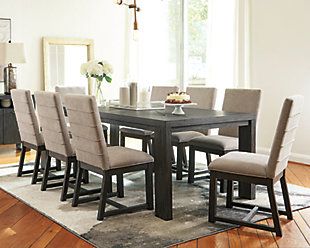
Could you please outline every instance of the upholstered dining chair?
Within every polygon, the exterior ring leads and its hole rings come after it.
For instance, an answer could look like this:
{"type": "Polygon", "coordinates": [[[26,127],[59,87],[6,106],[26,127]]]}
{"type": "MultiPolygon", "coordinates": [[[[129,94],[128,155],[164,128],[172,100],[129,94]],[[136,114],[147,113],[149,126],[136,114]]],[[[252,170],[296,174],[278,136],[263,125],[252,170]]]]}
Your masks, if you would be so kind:
{"type": "Polygon", "coordinates": [[[293,96],[286,99],[283,105],[275,135],[269,156],[257,154],[241,152],[231,152],[213,161],[209,166],[210,171],[209,222],[219,221],[256,228],[269,231],[275,232],[277,236],[282,236],[282,232],[279,217],[279,213],[287,216],[291,221],[293,218],[285,176],[285,172],[288,162],[302,110],[303,100],[303,96],[293,96]],[[233,201],[233,180],[267,186],[268,195],[271,209],[233,201]],[[223,217],[216,215],[217,195],[217,186],[216,182],[218,178],[228,180],[227,187],[227,192],[226,207],[229,208],[237,207],[250,209],[254,207],[246,217],[242,220],[233,219],[228,217],[223,217]],[[272,212],[274,227],[252,223],[251,220],[258,211],[272,212]],[[278,211],[274,189],[274,184],[280,180],[284,201],[285,211],[278,211]]]}
{"type": "MultiPolygon", "coordinates": [[[[64,101],[64,96],[67,94],[80,94],[85,95],[86,93],[86,88],[82,86],[55,86],[55,92],[61,93],[60,94],[62,101],[63,106],[65,106],[64,101]]],[[[106,125],[102,124],[104,135],[107,142],[108,139],[108,128],[106,125]]],[[[65,110],[65,114],[66,116],[66,112],[65,110]]]]}
{"type": "MultiPolygon", "coordinates": [[[[190,141],[194,138],[200,137],[204,137],[203,133],[195,131],[186,131],[184,132],[176,132],[172,133],[172,145],[177,147],[176,175],[176,180],[182,180],[183,176],[183,163],[187,166],[187,159],[186,152],[185,148],[188,146],[190,141]]],[[[217,91],[216,88],[200,87],[187,87],[186,91],[190,96],[192,102],[197,103],[197,106],[192,107],[203,109],[214,109],[217,91]]],[[[206,129],[206,134],[208,132],[206,129]]]]}
{"type": "MultiPolygon", "coordinates": [[[[208,158],[208,163],[211,161],[210,154],[215,154],[221,156],[226,154],[232,151],[236,151],[239,149],[238,134],[238,127],[225,127],[219,129],[218,135],[213,135],[203,136],[192,139],[189,143],[189,164],[188,183],[193,183],[195,179],[194,177],[195,173],[195,151],[198,151],[206,153],[208,158]]],[[[261,90],[257,89],[226,89],[225,92],[223,105],[222,110],[228,112],[253,113],[257,115],[259,109],[261,94],[261,90]]],[[[220,192],[225,192],[226,188],[224,181],[221,181],[221,185],[220,192]]]]}
{"type": "Polygon", "coordinates": [[[140,209],[153,209],[153,157],[144,152],[131,149],[119,146],[112,146],[108,147],[103,136],[101,122],[97,105],[94,96],[72,95],[66,95],[65,100],[73,138],[73,143],[76,150],[76,154],[78,162],[78,171],[72,206],[77,206],[81,202],[85,202],[100,199],[97,219],[101,220],[105,217],[116,214],[126,212],[131,212],[140,209]],[[108,198],[109,177],[113,175],[123,175],[124,173],[145,170],[146,196],[146,203],[127,207],[108,198]],[[84,170],[88,170],[100,175],[102,175],[102,184],[100,197],[80,198],[80,192],[81,178],[84,170]],[[119,209],[105,212],[106,203],[108,203],[119,209]]]}
{"type": "Polygon", "coordinates": [[[81,94],[85,95],[86,93],[86,88],[82,86],[55,86],[55,92],[56,92],[60,93],[63,105],[64,105],[64,96],[67,94],[81,94]]]}
{"type": "MultiPolygon", "coordinates": [[[[142,139],[142,151],[147,152],[148,147],[149,149],[150,154],[152,154],[152,147],[151,142],[153,135],[153,131],[151,131],[140,129],[124,127],[120,129],[120,144],[125,147],[125,141],[126,137],[138,139],[142,139]]],[[[151,96],[151,101],[165,101],[168,94],[169,93],[173,92],[177,92],[179,88],[176,86],[154,86],[152,87],[151,96]]]]}
{"type": "Polygon", "coordinates": [[[40,131],[39,125],[33,103],[30,90],[15,89],[11,91],[11,94],[15,112],[20,135],[21,136],[22,148],[20,158],[18,171],[17,176],[19,177],[23,175],[32,173],[32,179],[31,183],[35,185],[38,180],[38,175],[41,157],[41,153],[45,150],[45,145],[43,137],[40,131]],[[36,150],[36,154],[34,166],[34,170],[29,170],[23,171],[24,161],[27,148],[31,149],[36,150]]]}
{"type": "Polygon", "coordinates": [[[60,95],[59,93],[47,92],[39,91],[41,92],[34,92],[38,114],[46,149],[48,154],[46,166],[44,172],[41,188],[42,192],[48,188],[62,186],[61,201],[65,201],[69,197],[74,195],[67,195],[70,178],[74,176],[71,172],[71,165],[77,168],[77,163],[75,153],[70,141],[70,138],[67,125],[65,118],[64,111],[60,95]],[[51,156],[66,163],[64,175],[57,175],[54,179],[64,179],[61,181],[48,183],[50,171],[50,164],[51,156]]]}

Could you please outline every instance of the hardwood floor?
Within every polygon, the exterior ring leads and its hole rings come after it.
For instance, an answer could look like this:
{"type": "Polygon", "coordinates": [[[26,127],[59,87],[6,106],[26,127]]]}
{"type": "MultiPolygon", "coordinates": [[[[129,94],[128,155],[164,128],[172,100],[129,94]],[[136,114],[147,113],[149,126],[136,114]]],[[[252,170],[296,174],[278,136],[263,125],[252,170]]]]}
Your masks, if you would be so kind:
{"type": "MultiPolygon", "coordinates": [[[[81,239],[28,206],[0,189],[0,247],[35,247],[39,248],[44,247],[93,247],[91,244],[81,239]]],[[[294,212],[294,220],[288,221],[285,217],[281,216],[281,223],[283,231],[283,237],[279,238],[269,232],[262,231],[244,227],[234,229],[173,246],[172,247],[204,248],[205,247],[268,247],[310,247],[310,208],[305,209],[294,212]]],[[[288,183],[294,184],[310,188],[310,166],[294,163],[290,163],[287,170],[287,179],[288,183]]],[[[0,146],[0,164],[18,163],[19,153],[15,152],[14,146],[0,146]]],[[[28,152],[26,156],[26,161],[33,161],[35,152],[28,152]]],[[[272,225],[272,220],[266,220],[261,223],[272,225]]]]}

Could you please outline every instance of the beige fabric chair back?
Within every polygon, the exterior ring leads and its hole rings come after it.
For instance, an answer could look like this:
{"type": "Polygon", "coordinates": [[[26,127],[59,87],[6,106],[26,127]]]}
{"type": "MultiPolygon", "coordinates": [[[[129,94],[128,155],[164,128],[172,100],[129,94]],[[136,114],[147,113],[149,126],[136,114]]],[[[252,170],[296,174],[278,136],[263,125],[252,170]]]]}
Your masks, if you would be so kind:
{"type": "Polygon", "coordinates": [[[67,109],[73,140],[73,144],[76,150],[76,155],[78,160],[80,161],[106,170],[110,168],[110,163],[107,151],[107,147],[102,128],[101,121],[96,101],[94,96],[77,95],[69,94],[65,96],[65,102],[67,109]]]}
{"type": "Polygon", "coordinates": [[[45,141],[46,149],[53,152],[69,157],[74,155],[70,140],[68,129],[66,124],[63,110],[63,106],[61,102],[60,93],[46,92],[41,91],[39,92],[35,92],[35,97],[38,115],[42,130],[42,133],[45,141]]]}
{"type": "Polygon", "coordinates": [[[191,99],[192,102],[197,103],[197,106],[192,106],[196,108],[207,109],[214,109],[215,102],[216,98],[217,90],[216,88],[200,87],[187,87],[186,92],[190,95],[191,99]]]}
{"type": "Polygon", "coordinates": [[[269,178],[273,178],[283,171],[287,166],[292,147],[294,141],[297,128],[298,127],[303,105],[304,99],[302,96],[294,96],[287,98],[284,102],[278,123],[278,124],[273,142],[269,159],[268,163],[267,176],[269,178]]]}
{"type": "MultiPolygon", "coordinates": [[[[222,110],[225,111],[230,112],[249,113],[253,113],[257,115],[258,113],[260,102],[261,94],[261,90],[257,89],[226,89],[224,99],[223,106],[222,110]]],[[[231,127],[227,128],[221,128],[219,131],[219,135],[221,135],[233,137],[238,137],[238,127],[231,127]]]]}
{"type": "Polygon", "coordinates": [[[44,145],[44,141],[42,136],[40,132],[38,121],[31,97],[31,93],[29,90],[15,89],[11,91],[12,98],[18,126],[21,138],[21,142],[22,141],[29,143],[36,146],[44,145]]]}
{"type": "Polygon", "coordinates": [[[61,93],[60,94],[62,101],[63,105],[64,104],[64,100],[63,100],[65,95],[68,94],[82,94],[82,95],[86,94],[86,89],[85,87],[75,86],[56,86],[55,88],[55,92],[61,93]]]}
{"type": "Polygon", "coordinates": [[[153,86],[152,88],[151,97],[151,101],[165,101],[168,94],[172,92],[176,92],[180,89],[176,86],[153,86]]]}

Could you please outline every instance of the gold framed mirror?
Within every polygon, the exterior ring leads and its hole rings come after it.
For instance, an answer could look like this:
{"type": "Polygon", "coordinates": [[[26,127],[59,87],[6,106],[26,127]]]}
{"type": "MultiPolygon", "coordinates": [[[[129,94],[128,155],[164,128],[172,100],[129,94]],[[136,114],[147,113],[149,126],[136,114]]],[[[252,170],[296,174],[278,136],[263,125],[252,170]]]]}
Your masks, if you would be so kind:
{"type": "Polygon", "coordinates": [[[43,37],[43,54],[44,76],[44,91],[54,91],[56,85],[65,86],[81,86],[85,87],[87,92],[91,95],[92,87],[92,82],[91,78],[88,79],[84,76],[80,74],[80,68],[81,64],[94,59],[94,43],[92,39],[67,38],[63,38],[43,37]]]}

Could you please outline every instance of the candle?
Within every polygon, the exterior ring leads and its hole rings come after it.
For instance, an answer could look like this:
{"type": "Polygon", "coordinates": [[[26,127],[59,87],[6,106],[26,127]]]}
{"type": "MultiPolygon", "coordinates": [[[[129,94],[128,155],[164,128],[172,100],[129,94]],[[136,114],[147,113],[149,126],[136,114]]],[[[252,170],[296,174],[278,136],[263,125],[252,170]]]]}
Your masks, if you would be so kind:
{"type": "Polygon", "coordinates": [[[119,101],[120,105],[125,106],[131,105],[130,104],[129,89],[128,87],[120,87],[119,94],[119,101]]]}
{"type": "Polygon", "coordinates": [[[130,89],[130,105],[133,106],[137,106],[137,84],[136,82],[132,82],[129,87],[130,89]]]}
{"type": "Polygon", "coordinates": [[[147,89],[149,88],[142,88],[139,95],[139,99],[141,107],[149,107],[150,103],[150,97],[151,95],[149,90],[147,89]]]}

